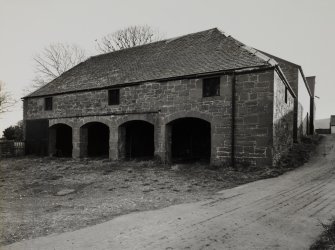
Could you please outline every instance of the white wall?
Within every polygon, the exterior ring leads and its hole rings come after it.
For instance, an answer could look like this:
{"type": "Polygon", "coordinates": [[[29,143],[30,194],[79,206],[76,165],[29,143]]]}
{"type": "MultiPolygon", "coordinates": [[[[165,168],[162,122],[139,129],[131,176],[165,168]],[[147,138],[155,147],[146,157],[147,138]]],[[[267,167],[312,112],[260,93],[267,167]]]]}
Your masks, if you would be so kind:
{"type": "Polygon", "coordinates": [[[307,130],[309,121],[308,120],[310,116],[310,96],[300,71],[299,70],[298,81],[298,120],[297,118],[298,125],[297,123],[298,129],[298,136],[305,135],[306,135],[308,131],[307,130]]]}

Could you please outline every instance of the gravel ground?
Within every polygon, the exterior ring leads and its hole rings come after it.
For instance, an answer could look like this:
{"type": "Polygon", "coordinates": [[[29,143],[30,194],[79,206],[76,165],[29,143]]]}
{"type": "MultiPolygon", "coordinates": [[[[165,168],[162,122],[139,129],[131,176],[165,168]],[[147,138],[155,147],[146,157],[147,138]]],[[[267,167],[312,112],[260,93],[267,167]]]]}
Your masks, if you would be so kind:
{"type": "MultiPolygon", "coordinates": [[[[333,241],[333,229],[327,225],[335,216],[334,198],[335,194],[335,136],[328,135],[312,154],[312,150],[320,140],[316,137],[303,140],[302,145],[296,145],[274,170],[264,168],[261,172],[251,174],[251,169],[243,169],[245,173],[223,169],[216,171],[207,170],[202,165],[162,167],[152,165],[146,166],[141,163],[132,167],[129,164],[113,172],[105,169],[101,172],[116,176],[115,182],[120,181],[119,190],[128,178],[133,175],[132,193],[127,190],[123,199],[138,204],[137,196],[132,196],[133,192],[140,196],[148,192],[151,197],[146,197],[148,204],[160,204],[160,200],[170,197],[170,193],[180,193],[186,201],[204,199],[198,202],[185,203],[160,209],[127,214],[99,224],[74,231],[15,243],[1,248],[10,250],[39,249],[47,250],[64,249],[153,249],[298,249],[308,249],[325,228],[327,232],[323,234],[328,242],[316,243],[312,249],[327,249],[329,240],[333,241]],[[273,179],[262,180],[218,192],[210,196],[217,186],[234,185],[241,181],[251,180],[255,175],[260,177],[269,172],[274,175],[283,170],[291,169],[308,160],[303,167],[273,179]],[[166,187],[161,191],[156,190],[162,186],[166,187]],[[118,174],[120,170],[129,174],[118,174]],[[194,192],[186,190],[194,188],[194,192]]],[[[61,194],[74,192],[75,188],[68,187],[61,194]]]]}
{"type": "Polygon", "coordinates": [[[164,166],[151,161],[143,162],[129,162],[121,163],[104,160],[81,160],[46,158],[26,158],[2,159],[0,163],[0,219],[1,223],[0,232],[0,246],[23,240],[51,234],[74,230],[106,221],[120,215],[138,211],[150,210],[165,207],[176,204],[193,202],[209,198],[218,191],[269,176],[263,170],[253,171],[236,171],[229,169],[212,170],[201,164],[164,166]]]}

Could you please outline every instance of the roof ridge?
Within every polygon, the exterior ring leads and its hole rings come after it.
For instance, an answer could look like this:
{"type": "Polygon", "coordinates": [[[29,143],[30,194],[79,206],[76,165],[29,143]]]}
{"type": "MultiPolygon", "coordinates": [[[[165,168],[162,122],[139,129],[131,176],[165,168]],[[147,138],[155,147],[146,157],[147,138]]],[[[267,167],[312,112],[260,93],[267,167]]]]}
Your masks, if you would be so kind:
{"type": "Polygon", "coordinates": [[[216,28],[213,28],[201,31],[191,33],[183,35],[177,36],[170,38],[162,40],[160,41],[164,41],[167,42],[175,40],[183,37],[190,36],[201,33],[203,33],[211,31],[215,31],[215,30],[219,31],[219,29],[215,27],[216,28]]]}
{"type": "Polygon", "coordinates": [[[233,36],[229,35],[238,46],[245,50],[249,53],[253,55],[272,66],[274,66],[278,65],[278,62],[272,58],[268,56],[256,49],[241,42],[235,38],[233,36]]]}
{"type": "Polygon", "coordinates": [[[134,46],[127,48],[117,50],[99,54],[90,57],[86,60],[93,58],[108,55],[114,53],[122,52],[124,51],[133,49],[141,47],[147,46],[158,43],[163,43],[163,42],[167,43],[167,42],[171,41],[184,37],[190,36],[201,33],[205,33],[205,32],[217,30],[218,31],[224,35],[225,35],[224,32],[220,31],[217,27],[201,31],[190,33],[183,35],[173,37],[161,40],[148,43],[134,46]]]}
{"type": "Polygon", "coordinates": [[[219,28],[214,28],[212,29],[217,29],[220,33],[226,37],[229,37],[230,35],[229,36],[227,32],[225,32],[219,28]]]}
{"type": "Polygon", "coordinates": [[[168,79],[183,75],[194,75],[212,72],[216,72],[241,68],[248,67],[269,66],[268,60],[247,47],[242,43],[235,39],[228,36],[217,28],[213,28],[155,42],[89,57],[88,59],[65,72],[59,77],[55,79],[42,88],[31,94],[30,96],[47,95],[58,93],[64,91],[74,91],[99,87],[109,87],[122,84],[155,80],[160,79],[168,79]]]}
{"type": "Polygon", "coordinates": [[[273,57],[288,63],[298,67],[302,67],[300,65],[287,60],[280,57],[276,56],[264,51],[257,49],[258,51],[270,57],[273,57]]]}

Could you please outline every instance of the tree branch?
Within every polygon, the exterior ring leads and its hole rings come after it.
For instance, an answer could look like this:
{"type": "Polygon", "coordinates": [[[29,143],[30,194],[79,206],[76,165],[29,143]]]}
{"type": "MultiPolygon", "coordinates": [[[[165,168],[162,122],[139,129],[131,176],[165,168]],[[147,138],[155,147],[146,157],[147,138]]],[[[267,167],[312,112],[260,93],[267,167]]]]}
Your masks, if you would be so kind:
{"type": "Polygon", "coordinates": [[[160,35],[158,31],[146,25],[144,26],[131,26],[117,31],[106,35],[99,40],[97,39],[95,40],[96,44],[96,48],[98,52],[105,53],[132,47],[141,45],[156,41],[162,40],[163,35],[160,35]]]}

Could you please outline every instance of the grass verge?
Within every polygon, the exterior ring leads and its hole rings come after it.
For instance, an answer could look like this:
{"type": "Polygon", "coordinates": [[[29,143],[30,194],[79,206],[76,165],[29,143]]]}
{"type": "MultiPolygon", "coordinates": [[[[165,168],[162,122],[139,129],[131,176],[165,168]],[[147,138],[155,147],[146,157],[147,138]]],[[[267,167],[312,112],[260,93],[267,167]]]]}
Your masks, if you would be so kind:
{"type": "Polygon", "coordinates": [[[321,222],[320,222],[324,230],[324,232],[320,235],[318,239],[310,248],[310,250],[334,250],[335,248],[335,218],[332,219],[333,222],[330,224],[325,224],[321,222]]]}
{"type": "Polygon", "coordinates": [[[318,135],[312,135],[314,136],[303,137],[299,143],[295,143],[291,149],[278,161],[277,165],[273,167],[269,167],[264,174],[267,177],[275,177],[280,175],[286,172],[297,168],[301,166],[307,162],[315,152],[316,148],[323,138],[322,136],[318,135]]]}

